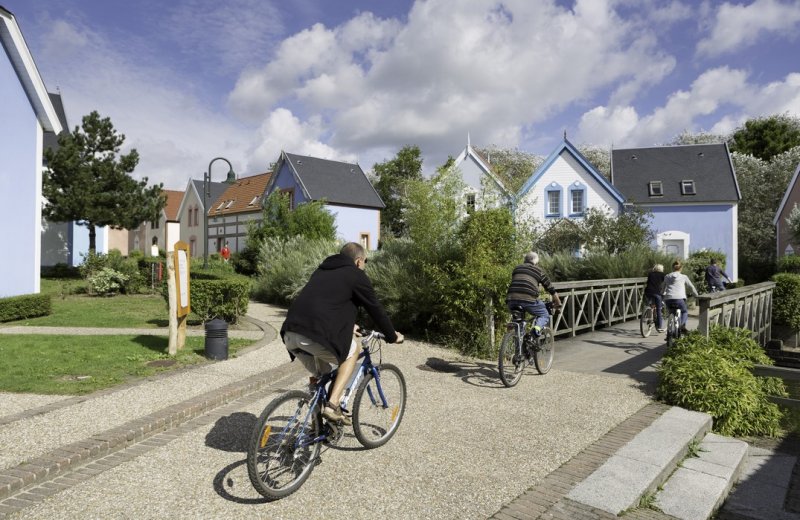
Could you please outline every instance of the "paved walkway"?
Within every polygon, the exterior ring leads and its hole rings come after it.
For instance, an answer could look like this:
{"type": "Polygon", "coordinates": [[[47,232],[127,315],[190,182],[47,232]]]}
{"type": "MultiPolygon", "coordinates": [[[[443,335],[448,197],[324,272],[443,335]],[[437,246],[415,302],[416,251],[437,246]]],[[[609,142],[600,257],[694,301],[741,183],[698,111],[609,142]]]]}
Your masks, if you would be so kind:
{"type": "MultiPolygon", "coordinates": [[[[530,371],[514,389],[501,387],[494,362],[465,358],[434,345],[415,341],[384,347],[384,359],[401,367],[409,385],[408,408],[399,432],[384,448],[363,451],[352,436],[346,436],[340,446],[323,451],[321,463],[300,491],[282,501],[267,503],[251,488],[243,461],[248,437],[258,414],[276,393],[305,384],[303,369],[289,360],[275,332],[284,317],[281,309],[253,303],[248,315],[266,331],[255,347],[234,359],[146,379],[127,386],[80,397],[62,397],[43,404],[41,396],[25,396],[13,411],[5,406],[7,394],[0,397],[0,514],[15,518],[306,518],[316,516],[366,518],[538,518],[540,513],[556,518],[573,518],[594,512],[573,510],[557,494],[573,480],[589,474],[613,449],[654,420],[665,409],[650,399],[663,337],[639,338],[629,323],[577,338],[557,341],[555,368],[544,377],[530,371]],[[345,491],[343,480],[362,483],[357,490],[345,491]]],[[[631,518],[664,518],[644,509],[631,518]]]]}

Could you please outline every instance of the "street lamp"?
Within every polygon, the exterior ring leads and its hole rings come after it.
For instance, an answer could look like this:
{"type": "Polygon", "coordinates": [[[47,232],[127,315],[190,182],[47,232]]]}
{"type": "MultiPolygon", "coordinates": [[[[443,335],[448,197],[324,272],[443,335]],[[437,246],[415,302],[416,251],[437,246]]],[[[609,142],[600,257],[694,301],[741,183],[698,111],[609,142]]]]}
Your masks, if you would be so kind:
{"type": "Polygon", "coordinates": [[[204,193],[203,197],[204,205],[204,260],[203,267],[204,269],[208,267],[208,216],[210,196],[211,168],[212,164],[218,160],[224,160],[229,166],[229,171],[227,175],[226,183],[232,184],[236,182],[236,177],[231,163],[226,159],[222,157],[216,157],[210,161],[207,172],[204,173],[204,193]]]}

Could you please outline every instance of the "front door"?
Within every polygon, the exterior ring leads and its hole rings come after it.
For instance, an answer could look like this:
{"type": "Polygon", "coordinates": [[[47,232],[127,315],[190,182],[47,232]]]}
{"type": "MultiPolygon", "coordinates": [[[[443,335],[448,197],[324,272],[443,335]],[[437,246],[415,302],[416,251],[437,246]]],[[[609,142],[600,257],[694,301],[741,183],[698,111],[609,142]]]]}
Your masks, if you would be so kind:
{"type": "Polygon", "coordinates": [[[685,251],[684,240],[680,239],[664,239],[663,242],[663,251],[667,254],[681,259],[685,258],[684,253],[685,251]]]}

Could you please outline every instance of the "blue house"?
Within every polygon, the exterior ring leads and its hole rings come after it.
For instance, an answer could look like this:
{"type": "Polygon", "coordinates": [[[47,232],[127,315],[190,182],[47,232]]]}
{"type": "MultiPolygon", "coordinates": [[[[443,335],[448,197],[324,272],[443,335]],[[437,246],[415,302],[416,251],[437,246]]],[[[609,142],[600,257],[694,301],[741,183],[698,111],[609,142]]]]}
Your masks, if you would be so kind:
{"type": "Polygon", "coordinates": [[[0,297],[38,293],[40,288],[42,198],[43,136],[45,131],[59,133],[62,129],[58,116],[13,14],[0,6],[0,88],[0,173],[0,206],[10,218],[4,219],[1,231],[7,249],[0,257],[0,297]]]}
{"type": "Polygon", "coordinates": [[[596,208],[611,216],[617,216],[623,209],[624,198],[620,193],[577,149],[565,136],[561,142],[541,165],[529,178],[517,194],[515,200],[515,218],[517,222],[535,221],[546,222],[564,218],[578,219],[583,217],[588,209],[596,208]]]}
{"type": "Polygon", "coordinates": [[[631,203],[653,213],[652,226],[656,236],[654,245],[677,258],[686,259],[691,252],[699,250],[720,250],[727,256],[726,272],[734,278],[738,277],[738,218],[737,207],[741,196],[727,144],[711,144],[687,145],[612,150],[612,183],[631,203]]]}
{"type": "Polygon", "coordinates": [[[348,163],[281,152],[280,157],[274,166],[273,173],[265,189],[265,198],[277,189],[289,195],[292,208],[306,202],[324,200],[326,209],[334,216],[339,238],[346,241],[360,243],[367,249],[376,249],[380,238],[380,211],[386,206],[359,165],[348,163]]]}

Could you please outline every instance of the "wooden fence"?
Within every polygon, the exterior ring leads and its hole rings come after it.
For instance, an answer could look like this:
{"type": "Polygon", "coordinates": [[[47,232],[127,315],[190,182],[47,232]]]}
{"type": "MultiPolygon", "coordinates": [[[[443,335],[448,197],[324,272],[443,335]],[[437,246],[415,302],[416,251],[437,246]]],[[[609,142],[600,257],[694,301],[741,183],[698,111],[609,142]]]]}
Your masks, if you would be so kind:
{"type": "MultiPolygon", "coordinates": [[[[800,381],[800,370],[798,369],[780,367],[763,365],[755,365],[752,369],[752,373],[757,376],[768,377],[777,377],[787,381],[800,381]]],[[[798,409],[800,406],[800,400],[779,396],[768,396],[771,401],[779,405],[798,409]]]]}
{"type": "Polygon", "coordinates": [[[561,311],[554,315],[552,326],[555,336],[564,335],[575,336],[580,330],[594,330],[598,327],[639,318],[646,278],[633,278],[577,281],[571,282],[558,282],[553,284],[557,291],[562,303],[561,311]]]}
{"type": "Polygon", "coordinates": [[[712,326],[716,325],[732,328],[736,327],[749,329],[760,345],[765,346],[771,338],[772,300],[773,291],[775,286],[774,281],[761,283],[721,292],[704,294],[698,297],[700,311],[699,318],[699,331],[707,335],[712,326]]]}

